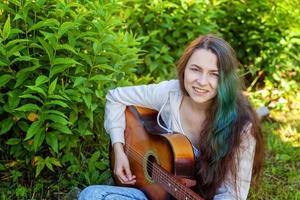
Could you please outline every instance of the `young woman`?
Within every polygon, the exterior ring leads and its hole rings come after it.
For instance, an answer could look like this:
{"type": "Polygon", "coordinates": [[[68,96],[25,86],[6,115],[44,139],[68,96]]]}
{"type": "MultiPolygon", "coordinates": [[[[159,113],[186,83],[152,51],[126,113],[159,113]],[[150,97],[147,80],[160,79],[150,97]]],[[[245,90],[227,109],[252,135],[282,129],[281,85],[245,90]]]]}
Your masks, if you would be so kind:
{"type": "MultiPolygon", "coordinates": [[[[110,135],[115,154],[115,160],[114,173],[121,183],[134,185],[136,180],[130,169],[130,165],[123,148],[124,140],[125,118],[124,112],[127,105],[136,105],[153,109],[159,111],[159,116],[165,123],[167,127],[161,127],[171,132],[179,132],[185,135],[193,145],[196,159],[197,193],[206,199],[222,200],[237,199],[246,199],[248,194],[252,177],[257,177],[262,167],[263,155],[263,140],[258,120],[246,97],[242,94],[242,84],[237,73],[238,62],[234,51],[226,41],[214,35],[205,35],[197,38],[186,48],[177,65],[178,80],[165,81],[158,84],[143,85],[139,86],[117,88],[108,92],[105,117],[105,128],[110,135]]],[[[137,189],[112,186],[89,186],[81,192],[79,199],[83,200],[110,199],[147,199],[144,193],[137,189]]]]}

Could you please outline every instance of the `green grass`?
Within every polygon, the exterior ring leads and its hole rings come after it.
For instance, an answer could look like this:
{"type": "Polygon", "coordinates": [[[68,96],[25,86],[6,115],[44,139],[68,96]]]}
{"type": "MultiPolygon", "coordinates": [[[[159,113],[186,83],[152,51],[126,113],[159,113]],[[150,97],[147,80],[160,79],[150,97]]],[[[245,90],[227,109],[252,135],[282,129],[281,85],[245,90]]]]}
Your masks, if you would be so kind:
{"type": "Polygon", "coordinates": [[[267,120],[263,123],[263,131],[265,136],[266,150],[266,157],[263,175],[257,188],[252,187],[250,192],[249,199],[257,200],[261,199],[284,200],[300,200],[300,113],[295,113],[287,112],[286,114],[282,113],[271,113],[271,119],[267,120]]]}

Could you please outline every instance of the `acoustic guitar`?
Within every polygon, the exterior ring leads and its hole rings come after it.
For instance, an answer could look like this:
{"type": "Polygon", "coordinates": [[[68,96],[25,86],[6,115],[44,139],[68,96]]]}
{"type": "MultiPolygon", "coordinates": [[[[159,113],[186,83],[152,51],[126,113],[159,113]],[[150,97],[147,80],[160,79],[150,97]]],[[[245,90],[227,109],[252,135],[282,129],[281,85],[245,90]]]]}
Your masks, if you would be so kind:
{"type": "MultiPolygon", "coordinates": [[[[204,200],[199,195],[189,188],[195,185],[196,181],[193,179],[194,175],[194,157],[193,148],[190,142],[183,134],[175,133],[165,133],[156,123],[157,112],[156,111],[139,107],[130,106],[126,108],[125,114],[126,118],[125,141],[124,149],[126,154],[128,157],[131,171],[136,177],[136,184],[133,186],[142,190],[150,200],[163,200],[172,197],[179,200],[204,200]]],[[[112,147],[110,151],[111,165],[112,171],[114,166],[114,153],[112,147]]],[[[115,176],[114,179],[117,185],[122,185],[115,176]]]]}

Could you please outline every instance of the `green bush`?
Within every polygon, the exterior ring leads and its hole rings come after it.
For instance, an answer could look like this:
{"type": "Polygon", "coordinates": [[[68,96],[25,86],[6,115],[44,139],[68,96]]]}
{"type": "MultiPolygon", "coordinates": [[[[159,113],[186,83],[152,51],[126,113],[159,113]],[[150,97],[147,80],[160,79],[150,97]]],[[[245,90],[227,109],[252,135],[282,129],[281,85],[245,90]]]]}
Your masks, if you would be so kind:
{"type": "Polygon", "coordinates": [[[263,104],[273,109],[289,111],[293,106],[294,97],[298,95],[300,76],[299,60],[300,52],[300,16],[299,1],[288,1],[290,0],[276,1],[265,0],[259,1],[243,1],[235,0],[233,1],[225,1],[214,6],[223,13],[224,17],[217,19],[217,23],[224,38],[230,42],[236,50],[239,59],[246,70],[251,73],[244,74],[247,82],[248,91],[255,92],[252,99],[255,101],[260,100],[260,105],[263,104]]]}
{"type": "MultiPolygon", "coordinates": [[[[255,74],[259,71],[263,71],[267,76],[274,73],[282,72],[285,70],[299,72],[295,58],[298,56],[298,50],[300,34],[299,14],[300,12],[297,1],[276,1],[276,2],[268,0],[256,1],[242,1],[235,0],[231,1],[225,1],[217,5],[216,8],[222,12],[224,17],[216,19],[220,28],[219,30],[229,42],[233,45],[237,52],[239,58],[243,65],[249,69],[252,74],[255,74]],[[293,61],[296,63],[283,62],[288,60],[293,61]],[[292,9],[296,12],[287,12],[292,9]],[[289,48],[290,52],[287,51],[289,48]]],[[[272,81],[278,81],[278,78],[273,77],[272,81]]],[[[292,78],[290,77],[284,76],[281,78],[292,78]]]]}
{"type": "Polygon", "coordinates": [[[139,62],[138,56],[141,50],[137,47],[138,43],[133,34],[120,30],[123,25],[117,14],[119,7],[116,3],[93,1],[66,1],[62,0],[16,1],[11,0],[0,3],[0,99],[0,150],[1,154],[0,175],[9,181],[3,182],[1,177],[1,187],[18,188],[18,197],[26,197],[30,192],[42,194],[41,184],[49,185],[49,180],[59,180],[56,184],[52,182],[52,187],[58,184],[73,185],[99,183],[106,180],[110,175],[107,154],[108,139],[103,135],[103,111],[106,91],[112,87],[137,81],[137,77],[134,73],[139,62]],[[34,186],[31,192],[23,189],[21,185],[34,186]]]}
{"type": "Polygon", "coordinates": [[[178,0],[172,1],[147,1],[137,0],[133,1],[129,0],[121,1],[125,11],[121,16],[125,21],[127,29],[140,36],[142,50],[144,50],[145,54],[143,58],[144,66],[138,70],[138,74],[149,74],[157,80],[175,78],[175,65],[187,44],[201,34],[212,32],[217,32],[218,28],[215,22],[215,18],[219,17],[219,12],[213,9],[208,1],[199,0],[195,1],[178,0]]]}

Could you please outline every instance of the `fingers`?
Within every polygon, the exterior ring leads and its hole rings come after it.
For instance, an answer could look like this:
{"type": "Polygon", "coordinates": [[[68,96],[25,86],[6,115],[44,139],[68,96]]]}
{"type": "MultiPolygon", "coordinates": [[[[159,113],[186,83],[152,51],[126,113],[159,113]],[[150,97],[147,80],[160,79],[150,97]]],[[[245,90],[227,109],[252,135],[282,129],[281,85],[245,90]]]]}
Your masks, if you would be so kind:
{"type": "Polygon", "coordinates": [[[125,184],[134,184],[136,182],[135,178],[137,178],[133,175],[132,174],[130,169],[129,166],[124,168],[126,169],[124,170],[126,174],[125,175],[127,179],[127,183],[125,184]]]}
{"type": "MultiPolygon", "coordinates": [[[[135,184],[136,180],[136,178],[131,172],[129,162],[127,157],[122,148],[120,151],[115,151],[116,154],[115,159],[115,170],[114,172],[116,176],[122,184],[131,184],[131,185],[135,184]]],[[[117,143],[114,147],[117,149],[118,147],[117,143]]]]}
{"type": "Polygon", "coordinates": [[[134,175],[132,175],[131,171],[129,167],[130,166],[122,167],[119,171],[118,169],[115,173],[119,180],[122,184],[128,184],[132,185],[135,184],[136,180],[136,176],[134,175]]]}
{"type": "Polygon", "coordinates": [[[119,179],[122,184],[128,184],[132,185],[135,184],[136,180],[136,177],[134,176],[129,176],[124,173],[125,172],[124,169],[121,173],[117,174],[118,179],[119,179]]]}

